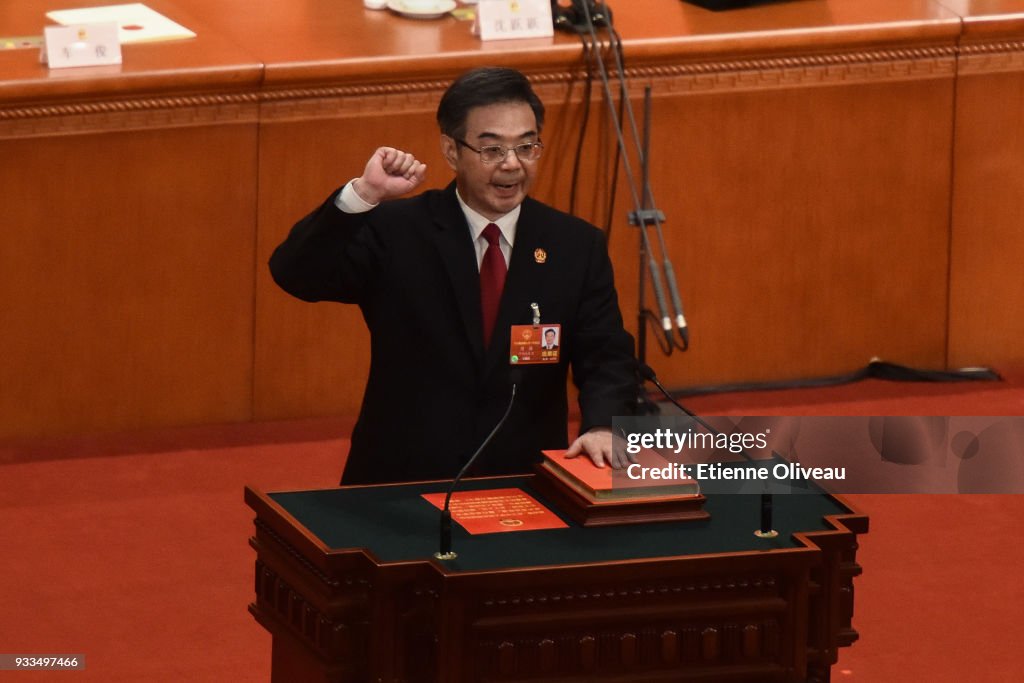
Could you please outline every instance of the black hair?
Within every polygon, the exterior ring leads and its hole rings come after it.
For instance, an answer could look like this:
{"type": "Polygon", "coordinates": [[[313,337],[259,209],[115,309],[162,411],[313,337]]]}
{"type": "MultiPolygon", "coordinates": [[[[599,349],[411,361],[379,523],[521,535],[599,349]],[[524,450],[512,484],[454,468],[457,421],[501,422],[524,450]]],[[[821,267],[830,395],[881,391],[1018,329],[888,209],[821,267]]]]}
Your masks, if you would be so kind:
{"type": "Polygon", "coordinates": [[[542,128],[544,119],[544,106],[533,90],[527,78],[517,70],[500,67],[479,67],[466,72],[456,79],[448,88],[442,97],[437,110],[437,121],[442,133],[454,139],[461,139],[465,134],[466,121],[470,110],[476,107],[505,103],[522,102],[530,106],[536,118],[538,134],[542,128]]]}

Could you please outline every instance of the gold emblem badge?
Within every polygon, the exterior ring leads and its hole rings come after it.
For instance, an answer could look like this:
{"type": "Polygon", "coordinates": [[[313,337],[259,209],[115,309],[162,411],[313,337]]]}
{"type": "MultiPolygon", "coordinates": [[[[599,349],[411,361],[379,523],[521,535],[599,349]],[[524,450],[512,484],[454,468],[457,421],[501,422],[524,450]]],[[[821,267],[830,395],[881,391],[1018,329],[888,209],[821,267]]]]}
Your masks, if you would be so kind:
{"type": "Polygon", "coordinates": [[[537,248],[534,252],[534,258],[536,263],[541,264],[545,263],[547,259],[547,254],[545,250],[541,248],[537,248]]]}

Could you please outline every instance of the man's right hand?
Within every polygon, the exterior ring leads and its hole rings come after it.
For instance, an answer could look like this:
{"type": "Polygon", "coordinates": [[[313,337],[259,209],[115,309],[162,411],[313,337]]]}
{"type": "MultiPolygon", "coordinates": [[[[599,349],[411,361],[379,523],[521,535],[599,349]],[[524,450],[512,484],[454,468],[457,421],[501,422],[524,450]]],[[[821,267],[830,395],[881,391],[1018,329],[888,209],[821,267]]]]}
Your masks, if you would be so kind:
{"type": "Polygon", "coordinates": [[[367,163],[362,176],[354,181],[353,190],[367,203],[374,204],[406,194],[417,188],[425,179],[426,165],[418,161],[412,154],[390,147],[379,147],[367,163]]]}

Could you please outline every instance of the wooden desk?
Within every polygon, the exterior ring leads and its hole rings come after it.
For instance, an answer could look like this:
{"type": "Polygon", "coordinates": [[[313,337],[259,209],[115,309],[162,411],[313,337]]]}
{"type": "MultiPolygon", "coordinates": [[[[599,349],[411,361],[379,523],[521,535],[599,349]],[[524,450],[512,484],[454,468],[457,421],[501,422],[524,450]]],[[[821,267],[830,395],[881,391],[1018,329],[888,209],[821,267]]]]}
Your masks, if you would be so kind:
{"type": "MultiPolygon", "coordinates": [[[[257,514],[251,544],[257,553],[255,599],[249,610],[273,636],[272,679],[276,681],[341,682],[610,681],[652,682],[664,680],[827,683],[840,647],[853,644],[853,580],[862,570],[856,562],[856,535],[867,532],[868,519],[827,496],[787,495],[776,501],[777,540],[756,539],[758,496],[723,496],[707,499],[710,521],[582,528],[570,523],[566,529],[468,536],[457,527],[454,542],[459,558],[443,563],[431,558],[437,542],[438,511],[419,497],[422,492],[445,491],[446,482],[265,494],[246,488],[246,501],[257,514]]],[[[540,499],[527,477],[466,481],[467,488],[520,487],[540,499]]]]}
{"type": "MultiPolygon", "coordinates": [[[[368,365],[368,342],[356,309],[302,304],[276,289],[265,268],[267,256],[295,220],[359,170],[373,148],[383,143],[414,149],[431,167],[429,185],[442,186],[449,178],[437,150],[433,109],[449,78],[475,63],[504,64],[529,72],[550,111],[538,197],[565,209],[586,73],[580,48],[574,36],[481,45],[454,19],[423,23],[364,9],[354,1],[153,0],[149,5],[199,33],[194,41],[126,46],[124,67],[49,73],[30,51],[0,51],[0,186],[5,206],[0,234],[0,319],[0,438],[356,412],[368,365]]],[[[692,351],[663,359],[651,342],[649,359],[665,383],[676,386],[823,375],[859,367],[873,356],[923,367],[1021,362],[1019,321],[1004,313],[1024,304],[1024,286],[1015,268],[1024,248],[1017,231],[1024,173],[1017,148],[1024,0],[979,2],[923,0],[802,0],[716,14],[675,0],[635,0],[615,12],[637,103],[646,84],[654,93],[652,175],[693,336],[692,351]]],[[[599,89],[594,90],[577,213],[604,225],[612,148],[599,89]]],[[[636,233],[625,225],[629,196],[620,182],[613,213],[611,245],[626,323],[636,329],[636,233]]],[[[38,34],[45,10],[39,0],[12,0],[0,8],[0,35],[38,34]]],[[[46,10],[82,4],[56,0],[46,10]]]]}

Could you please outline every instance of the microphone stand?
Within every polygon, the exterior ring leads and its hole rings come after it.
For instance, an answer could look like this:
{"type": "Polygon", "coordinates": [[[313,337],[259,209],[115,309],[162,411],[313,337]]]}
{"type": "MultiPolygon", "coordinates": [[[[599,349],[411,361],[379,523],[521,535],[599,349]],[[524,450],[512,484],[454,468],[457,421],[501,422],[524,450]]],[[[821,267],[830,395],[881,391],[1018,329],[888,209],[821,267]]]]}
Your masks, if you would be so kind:
{"type": "Polygon", "coordinates": [[[761,494],[761,515],[760,528],[754,532],[755,536],[764,539],[776,538],[780,533],[772,528],[773,524],[772,517],[773,519],[773,497],[771,493],[766,492],[761,494]]]}
{"type": "Polygon", "coordinates": [[[439,527],[439,551],[434,553],[434,557],[440,560],[451,560],[456,558],[457,554],[452,549],[452,520],[450,508],[451,499],[456,487],[467,472],[475,462],[505,422],[509,416],[516,397],[517,383],[513,383],[509,400],[505,412],[483,442],[460,470],[448,488],[441,513],[439,527]]]}
{"type": "MultiPolygon", "coordinates": [[[[661,384],[652,368],[642,362],[637,368],[642,379],[651,381],[672,404],[685,414],[693,419],[711,433],[717,435],[723,434],[720,430],[716,429],[700,417],[685,407],[661,384]]],[[[773,527],[773,494],[767,490],[760,495],[760,525],[753,535],[763,539],[769,539],[776,538],[779,534],[773,527]]],[[[744,449],[740,454],[749,462],[756,462],[744,449]]]]}

